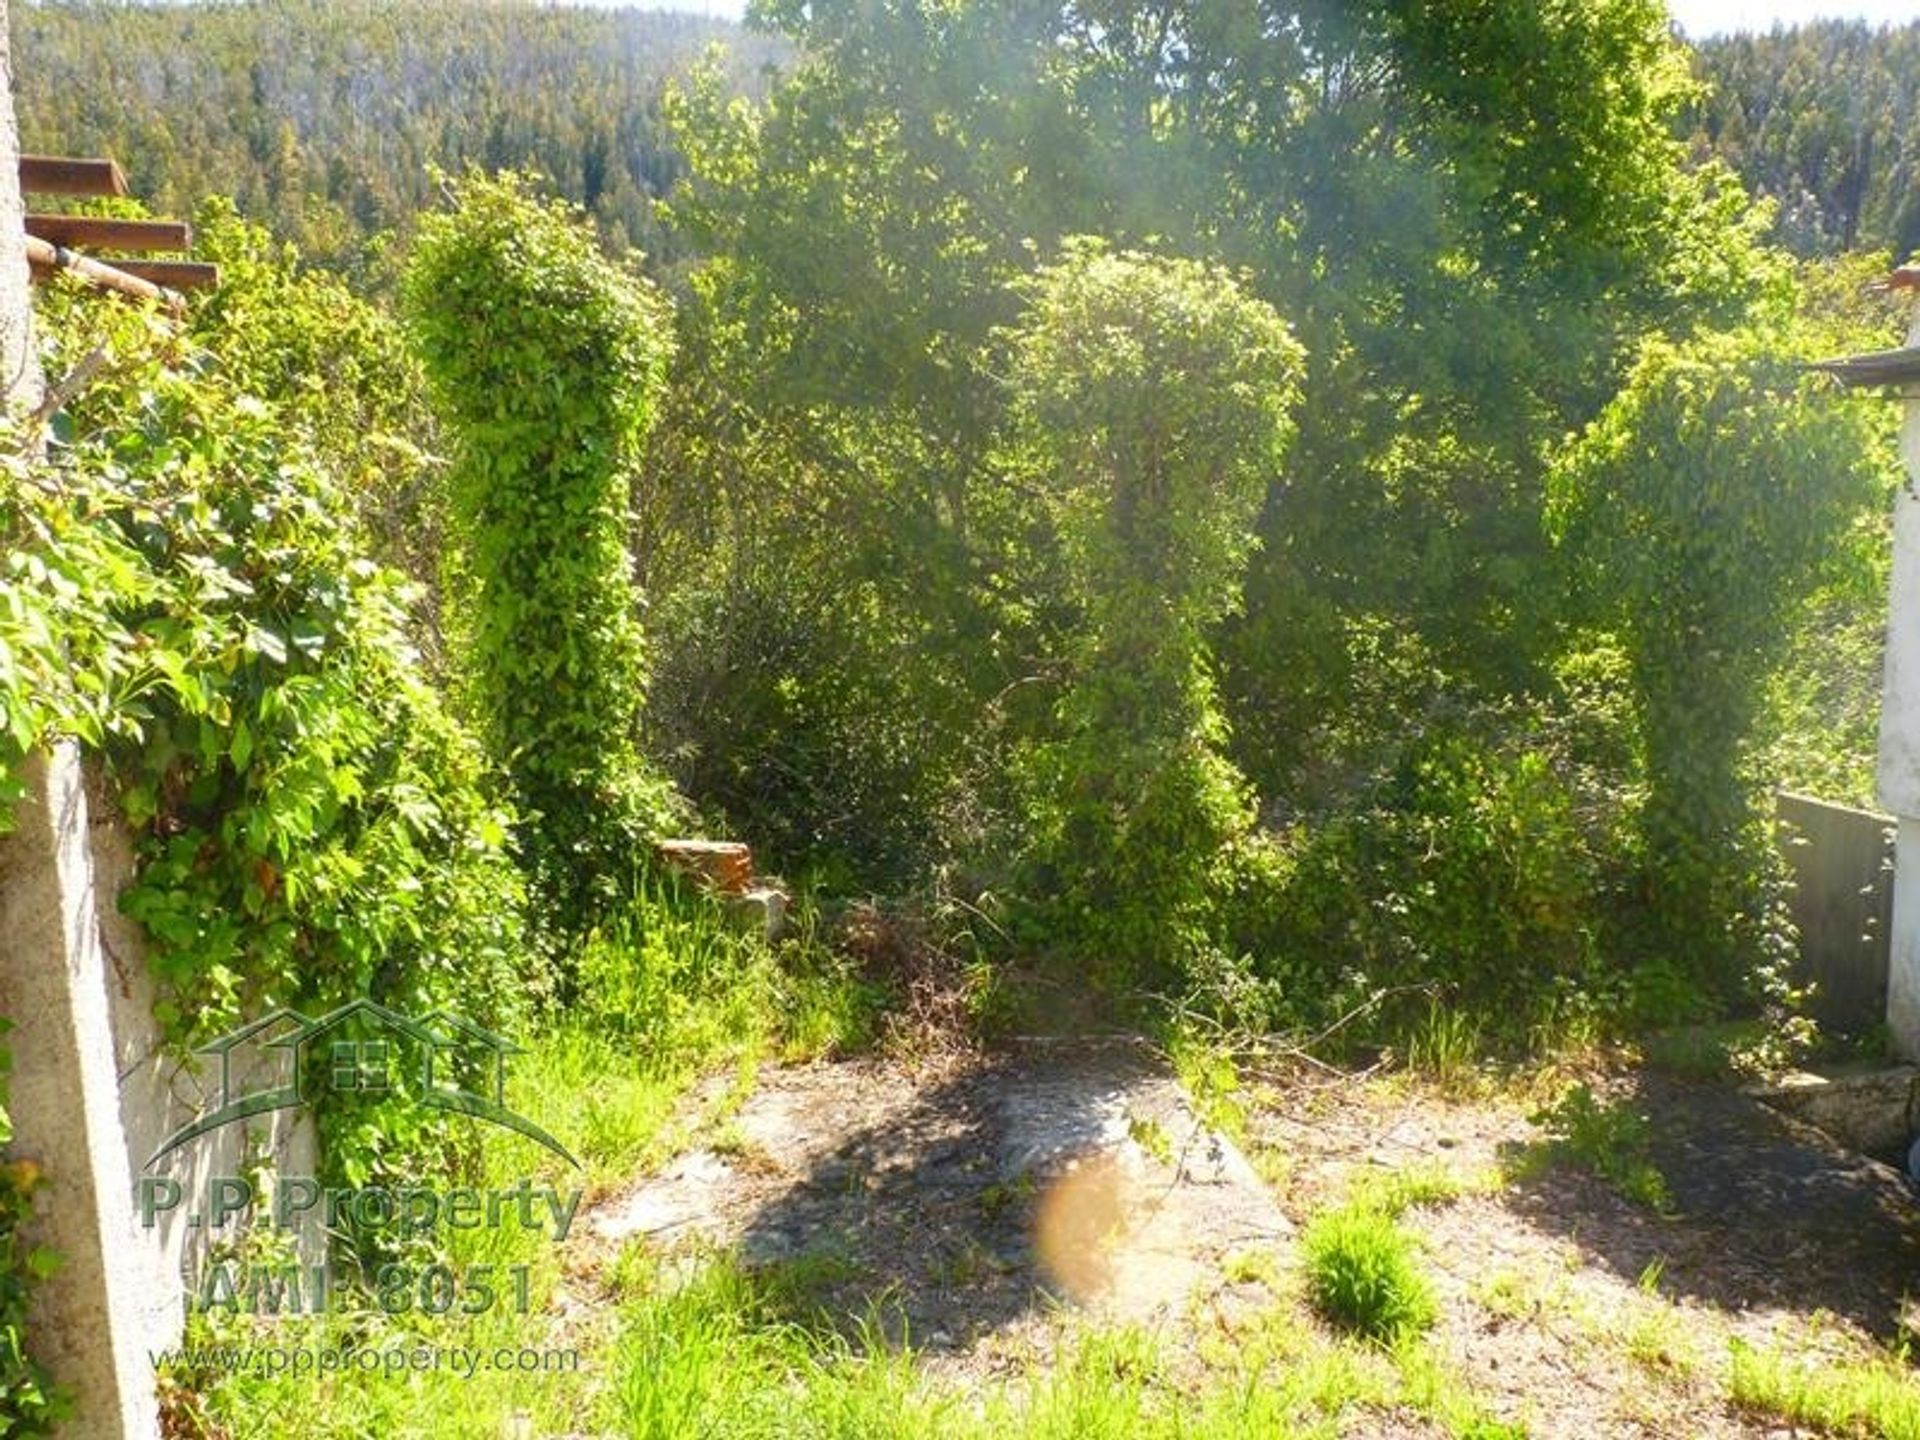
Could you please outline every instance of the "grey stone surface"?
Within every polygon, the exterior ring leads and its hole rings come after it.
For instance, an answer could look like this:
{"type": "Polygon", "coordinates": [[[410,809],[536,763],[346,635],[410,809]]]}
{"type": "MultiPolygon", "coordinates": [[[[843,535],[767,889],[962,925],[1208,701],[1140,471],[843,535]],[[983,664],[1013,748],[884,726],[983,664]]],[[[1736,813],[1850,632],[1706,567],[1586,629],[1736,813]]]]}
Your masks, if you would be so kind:
{"type": "Polygon", "coordinates": [[[1920,1070],[1908,1065],[1863,1074],[1828,1077],[1809,1073],[1793,1073],[1774,1084],[1756,1087],[1752,1093],[1772,1108],[1814,1126],[1849,1149],[1884,1157],[1904,1153],[1915,1132],[1915,1121],[1920,1108],[1920,1070]]]}
{"type": "Polygon", "coordinates": [[[109,964],[95,917],[102,904],[92,874],[86,795],[79,758],[66,746],[28,762],[28,795],[15,812],[16,831],[0,842],[0,932],[7,944],[0,962],[0,1012],[11,1019],[13,1154],[38,1162],[50,1178],[30,1239],[59,1249],[66,1262],[53,1281],[37,1290],[29,1320],[29,1348],[77,1395],[77,1411],[63,1432],[74,1437],[146,1437],[159,1433],[149,1348],[174,1325],[178,1293],[136,1224],[117,1082],[109,994],[109,964]]]}
{"type": "Polygon", "coordinates": [[[1802,978],[1816,983],[1812,1012],[1823,1026],[1856,1033],[1883,1020],[1886,1006],[1893,897],[1894,818],[1783,791],[1777,799],[1782,849],[1793,873],[1792,915],[1800,934],[1802,978]]]}

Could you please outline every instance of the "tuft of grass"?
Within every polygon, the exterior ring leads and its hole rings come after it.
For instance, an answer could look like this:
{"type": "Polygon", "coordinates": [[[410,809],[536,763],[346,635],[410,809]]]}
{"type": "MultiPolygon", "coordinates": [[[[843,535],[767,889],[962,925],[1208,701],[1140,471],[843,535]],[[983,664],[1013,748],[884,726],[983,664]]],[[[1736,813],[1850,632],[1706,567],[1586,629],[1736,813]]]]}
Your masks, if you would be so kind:
{"type": "Polygon", "coordinates": [[[1500,1177],[1493,1173],[1463,1173],[1441,1162],[1433,1161],[1392,1170],[1364,1172],[1354,1184],[1351,1199],[1396,1219],[1410,1209],[1445,1206],[1469,1194],[1485,1194],[1499,1187],[1500,1177]]]}
{"type": "Polygon", "coordinates": [[[1779,1351],[1755,1349],[1734,1339],[1728,1385],[1731,1402],[1746,1411],[1838,1436],[1875,1436],[1885,1440],[1920,1440],[1920,1386],[1909,1368],[1891,1359],[1816,1366],[1779,1351]]]}
{"type": "Polygon", "coordinates": [[[1481,1058],[1488,1049],[1483,1026],[1478,1017],[1431,1001],[1426,1016],[1407,1031],[1403,1043],[1407,1069],[1431,1082],[1444,1093],[1465,1094],[1478,1090],[1481,1080],[1481,1058]]]}
{"type": "Polygon", "coordinates": [[[1237,1250],[1227,1255],[1222,1262],[1222,1276],[1231,1284],[1262,1283],[1270,1290],[1278,1288],[1279,1279],[1278,1270],[1273,1253],[1265,1249],[1252,1248],[1237,1250]]]}
{"type": "Polygon", "coordinates": [[[1370,1340],[1391,1344],[1431,1327],[1439,1314],[1432,1288],[1417,1264],[1414,1243],[1390,1215],[1366,1203],[1351,1203],[1323,1214],[1310,1223],[1301,1239],[1307,1294],[1315,1309],[1333,1324],[1370,1340]]]}
{"type": "Polygon", "coordinates": [[[1629,1201],[1662,1214],[1672,1210],[1672,1197],[1664,1176],[1647,1156],[1649,1123],[1625,1101],[1601,1103],[1585,1083],[1573,1085],[1557,1102],[1529,1118],[1546,1132],[1545,1145],[1536,1152],[1539,1160],[1572,1165],[1598,1177],[1629,1201]]]}

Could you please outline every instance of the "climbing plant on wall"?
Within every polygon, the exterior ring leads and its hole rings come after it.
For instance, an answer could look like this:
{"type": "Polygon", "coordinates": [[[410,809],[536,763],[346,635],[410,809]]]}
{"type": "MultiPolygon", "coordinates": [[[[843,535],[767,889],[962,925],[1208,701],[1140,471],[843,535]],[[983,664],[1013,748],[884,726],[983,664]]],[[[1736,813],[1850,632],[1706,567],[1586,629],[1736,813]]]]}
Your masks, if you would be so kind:
{"type": "Polygon", "coordinates": [[[1559,457],[1551,477],[1549,523],[1597,623],[1613,627],[1624,642],[1645,752],[1646,790],[1639,823],[1651,952],[1722,988],[1731,988],[1766,954],[1774,845],[1747,765],[1761,734],[1766,682],[1781,663],[1797,610],[1827,568],[1845,555],[1844,530],[1891,483],[1890,456],[1868,407],[1818,393],[1824,383],[1795,370],[1796,337],[1778,326],[1677,343],[1647,345],[1618,397],[1559,457]]]}
{"type": "Polygon", "coordinates": [[[488,1010],[518,986],[520,885],[504,847],[511,819],[486,793],[483,757],[427,685],[406,626],[406,585],[367,559],[344,492],[279,410],[224,383],[215,357],[134,312],[56,296],[41,309],[54,374],[85,352],[106,357],[102,375],[66,409],[44,462],[21,432],[7,436],[0,515],[9,542],[0,638],[14,659],[3,694],[9,762],[54,735],[73,735],[100,757],[137,844],[137,874],[119,904],[143,926],[160,991],[159,1017],[176,1039],[197,1040],[264,1006],[332,1003],[363,994],[403,1006],[461,993],[488,1010]]]}

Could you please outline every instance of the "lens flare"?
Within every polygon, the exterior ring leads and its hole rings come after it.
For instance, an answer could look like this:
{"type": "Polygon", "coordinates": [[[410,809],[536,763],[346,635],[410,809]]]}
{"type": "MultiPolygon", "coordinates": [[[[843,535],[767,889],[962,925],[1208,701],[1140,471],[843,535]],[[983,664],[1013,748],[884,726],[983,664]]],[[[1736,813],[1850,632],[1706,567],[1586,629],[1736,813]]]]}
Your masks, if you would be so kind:
{"type": "Polygon", "coordinates": [[[1043,1191],[1035,1211],[1034,1248],[1043,1272],[1054,1286],[1071,1300],[1083,1303],[1105,1294],[1112,1288],[1114,1277],[1114,1252],[1127,1231],[1128,1183],[1123,1167],[1112,1154],[1099,1154],[1074,1163],[1043,1191]]]}

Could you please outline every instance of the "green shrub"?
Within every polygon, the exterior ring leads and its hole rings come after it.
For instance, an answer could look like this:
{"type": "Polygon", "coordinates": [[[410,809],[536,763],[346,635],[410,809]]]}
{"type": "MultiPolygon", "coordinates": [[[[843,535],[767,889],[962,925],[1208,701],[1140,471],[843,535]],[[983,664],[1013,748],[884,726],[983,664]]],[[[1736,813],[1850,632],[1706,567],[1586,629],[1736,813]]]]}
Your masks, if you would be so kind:
{"type": "Polygon", "coordinates": [[[1519,711],[1452,717],[1407,744],[1344,806],[1297,821],[1261,845],[1242,843],[1232,857],[1223,931],[1272,1019],[1319,1027],[1382,995],[1384,999],[1346,1037],[1398,1041],[1411,1031],[1431,1035],[1434,1014],[1445,1014],[1509,1047],[1523,1044],[1554,1009],[1585,995],[1610,995],[1602,948],[1608,922],[1607,881],[1616,865],[1617,802],[1571,761],[1547,713],[1519,711]]]}
{"type": "Polygon", "coordinates": [[[119,903],[145,930],[163,1023],[178,1040],[194,1042],[275,1005],[328,1006],[363,994],[400,1007],[429,1007],[459,990],[479,1019],[507,1022],[524,984],[519,880],[504,848],[510,817],[488,794],[484,759],[428,686],[406,626],[406,586],[365,558],[350,503],[276,407],[231,391],[205,356],[158,353],[138,316],[93,308],[45,316],[56,362],[104,346],[108,373],[65,418],[63,443],[36,463],[16,434],[0,492],[0,519],[10,543],[3,593],[33,622],[1,637],[21,657],[8,736],[17,756],[49,734],[71,734],[102,756],[136,843],[137,873],[119,903]]]}
{"type": "Polygon", "coordinates": [[[669,789],[641,763],[637,731],[645,670],[626,543],[629,485],[662,388],[671,342],[667,310],[650,285],[603,258],[584,219],[565,207],[537,200],[519,179],[470,176],[456,186],[452,210],[425,219],[406,274],[404,299],[419,352],[459,449],[449,491],[461,572],[471,586],[471,619],[461,636],[476,709],[522,814],[521,847],[539,901],[564,933],[584,935],[630,873],[632,856],[670,814],[669,789]]]}
{"type": "Polygon", "coordinates": [[[721,580],[692,582],[651,612],[662,654],[649,688],[648,712],[668,768],[684,793],[724,818],[776,872],[842,892],[905,887],[953,856],[955,806],[962,804],[950,715],[963,705],[951,672],[917,644],[913,620],[889,605],[874,585],[843,573],[825,556],[817,571],[807,563],[738,565],[721,580]]]}
{"type": "Polygon", "coordinates": [[[1600,1178],[1633,1203],[1655,1211],[1669,1210],[1673,1202],[1665,1178],[1647,1155],[1650,1131],[1646,1117],[1635,1111],[1627,1100],[1601,1103],[1585,1083],[1573,1085],[1559,1100],[1530,1118],[1546,1132],[1546,1157],[1576,1166],[1600,1178]]]}
{"type": "Polygon", "coordinates": [[[1431,1327],[1439,1313],[1432,1287],[1418,1267],[1413,1241],[1384,1210],[1358,1202],[1319,1215],[1308,1226],[1301,1239],[1308,1296],[1316,1309],[1333,1324],[1376,1342],[1391,1343],[1431,1327]]]}
{"type": "MultiPolygon", "coordinates": [[[[9,543],[0,583],[0,643],[17,661],[0,676],[0,775],[12,777],[23,754],[57,735],[78,739],[102,767],[135,840],[136,869],[118,904],[143,930],[164,1032],[183,1048],[282,1004],[313,1013],[362,996],[417,1014],[450,1003],[480,1024],[511,1031],[545,987],[524,946],[522,881],[507,849],[512,815],[494,799],[483,752],[449,715],[426,677],[409,628],[407,584],[368,559],[353,505],[315,452],[306,426],[274,404],[236,391],[220,355],[150,327],[141,311],[67,301],[64,290],[46,298],[40,317],[54,374],[90,355],[101,365],[95,383],[63,413],[45,461],[30,429],[9,432],[0,451],[0,528],[9,543]]],[[[364,1183],[454,1163],[450,1127],[340,1100],[319,1114],[327,1179],[364,1183]]]]}
{"type": "Polygon", "coordinates": [[[1026,792],[1023,873],[1048,945],[1092,960],[1107,979],[1122,982],[1174,975],[1207,944],[1211,882],[1221,850],[1251,828],[1251,793],[1223,752],[1225,736],[1208,649],[1208,629],[1236,606],[1254,518],[1287,446],[1301,352],[1281,318],[1225,271],[1191,262],[1115,252],[1081,241],[1029,282],[1027,314],[1008,340],[1012,423],[1005,464],[1045,494],[1065,588],[1080,617],[1067,643],[1067,679],[1051,717],[1015,763],[1026,792]]]}
{"type": "Polygon", "coordinates": [[[1743,995],[1757,967],[1773,975],[1782,963],[1781,885],[1767,783],[1751,764],[1765,735],[1767,689],[1806,600],[1849,552],[1842,540],[1857,515],[1886,493],[1891,459],[1870,409],[1825,395],[1789,358],[1805,339],[1781,328],[1647,344],[1615,400],[1555,461],[1549,480],[1548,523],[1590,612],[1615,627],[1626,653],[1644,749],[1645,799],[1638,816],[1646,923],[1636,949],[1685,965],[1700,982],[1728,998],[1743,995]]]}

